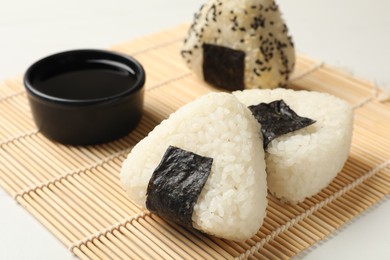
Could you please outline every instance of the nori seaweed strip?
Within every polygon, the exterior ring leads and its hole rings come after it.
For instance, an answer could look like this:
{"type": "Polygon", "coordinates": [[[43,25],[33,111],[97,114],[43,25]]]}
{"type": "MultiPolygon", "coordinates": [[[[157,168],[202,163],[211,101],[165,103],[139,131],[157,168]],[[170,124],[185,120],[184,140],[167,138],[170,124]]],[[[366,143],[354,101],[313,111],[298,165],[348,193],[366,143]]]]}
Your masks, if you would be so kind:
{"type": "Polygon", "coordinates": [[[194,206],[205,184],[210,173],[213,160],[212,158],[204,157],[196,154],[173,146],[169,146],[164,155],[160,163],[154,171],[147,188],[147,193],[146,206],[149,210],[166,219],[188,227],[192,227],[192,217],[194,206]]]}
{"type": "Polygon", "coordinates": [[[263,145],[265,149],[272,140],[280,136],[303,128],[312,124],[317,121],[305,117],[301,117],[294,112],[283,100],[278,100],[270,103],[261,103],[257,105],[248,106],[252,113],[261,125],[261,131],[263,135],[263,145]]]}
{"type": "Polygon", "coordinates": [[[244,89],[244,82],[245,60],[245,52],[225,47],[212,44],[203,43],[203,63],[202,65],[204,80],[214,86],[225,89],[231,91],[244,89]]]}

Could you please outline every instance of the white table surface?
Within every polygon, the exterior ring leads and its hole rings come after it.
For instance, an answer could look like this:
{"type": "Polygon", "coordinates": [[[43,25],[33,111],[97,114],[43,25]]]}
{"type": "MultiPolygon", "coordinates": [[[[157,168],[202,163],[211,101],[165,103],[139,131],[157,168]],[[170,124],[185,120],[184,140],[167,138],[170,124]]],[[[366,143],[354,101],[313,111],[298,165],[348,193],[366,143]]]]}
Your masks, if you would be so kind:
{"type": "MultiPolygon", "coordinates": [[[[193,14],[203,1],[197,0],[167,0],[163,1],[151,0],[144,1],[124,0],[99,1],[95,0],[71,0],[61,1],[39,0],[30,1],[16,0],[9,1],[0,0],[0,80],[22,74],[31,63],[42,57],[55,52],[79,48],[106,48],[114,44],[136,37],[145,35],[192,20],[193,14]]],[[[386,0],[293,0],[278,0],[299,52],[351,72],[359,77],[368,79],[382,87],[390,90],[390,1],[386,0]]],[[[386,200],[353,221],[336,234],[298,257],[306,259],[390,259],[390,201],[388,196],[386,200]]],[[[70,259],[74,257],[63,244],[0,188],[0,259],[70,259]]]]}

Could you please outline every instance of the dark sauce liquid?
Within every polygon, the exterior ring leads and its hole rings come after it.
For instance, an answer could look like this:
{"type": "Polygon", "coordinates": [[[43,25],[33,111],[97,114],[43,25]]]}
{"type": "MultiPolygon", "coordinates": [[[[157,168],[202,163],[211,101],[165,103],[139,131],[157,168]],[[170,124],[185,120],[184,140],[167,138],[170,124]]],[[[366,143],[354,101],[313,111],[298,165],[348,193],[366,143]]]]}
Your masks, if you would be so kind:
{"type": "Polygon", "coordinates": [[[101,60],[94,60],[77,63],[71,66],[67,65],[61,66],[45,73],[46,74],[35,78],[33,83],[38,90],[47,95],[58,98],[76,100],[98,99],[118,95],[128,90],[134,84],[136,79],[133,71],[129,68],[125,68],[123,65],[112,62],[101,60]]]}

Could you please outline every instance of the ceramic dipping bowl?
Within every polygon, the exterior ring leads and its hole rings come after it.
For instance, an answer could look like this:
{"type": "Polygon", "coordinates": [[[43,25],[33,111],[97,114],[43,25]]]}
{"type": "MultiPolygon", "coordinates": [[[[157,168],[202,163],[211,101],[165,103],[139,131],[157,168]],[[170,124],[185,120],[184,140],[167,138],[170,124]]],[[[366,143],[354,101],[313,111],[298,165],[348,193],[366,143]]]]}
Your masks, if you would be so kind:
{"type": "Polygon", "coordinates": [[[42,59],[31,65],[25,73],[24,82],[34,120],[41,133],[50,139],[64,144],[79,145],[92,145],[111,141],[126,135],[137,126],[142,116],[143,108],[145,73],[143,67],[132,57],[109,51],[88,50],[75,50],[58,53],[42,59]]]}

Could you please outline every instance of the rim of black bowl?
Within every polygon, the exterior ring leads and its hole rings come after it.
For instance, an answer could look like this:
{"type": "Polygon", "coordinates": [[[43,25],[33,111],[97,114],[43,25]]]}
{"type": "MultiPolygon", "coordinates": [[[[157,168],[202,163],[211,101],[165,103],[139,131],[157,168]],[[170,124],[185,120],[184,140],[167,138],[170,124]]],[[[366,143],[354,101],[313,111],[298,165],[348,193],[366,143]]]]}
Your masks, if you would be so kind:
{"type": "Polygon", "coordinates": [[[77,50],[73,50],[56,53],[45,57],[35,62],[26,70],[23,81],[26,89],[29,93],[39,98],[50,102],[54,102],[64,104],[72,104],[85,105],[98,103],[106,101],[116,100],[116,99],[130,95],[140,90],[143,86],[145,82],[145,72],[141,64],[135,59],[133,57],[116,52],[96,49],[79,49],[77,50]],[[114,62],[121,65],[134,72],[135,82],[126,90],[117,94],[105,97],[86,99],[78,99],[62,98],[46,94],[33,86],[32,80],[34,75],[46,64],[55,64],[59,61],[66,62],[82,61],[89,59],[100,59],[114,62]]]}

